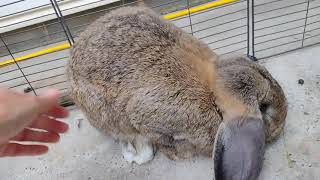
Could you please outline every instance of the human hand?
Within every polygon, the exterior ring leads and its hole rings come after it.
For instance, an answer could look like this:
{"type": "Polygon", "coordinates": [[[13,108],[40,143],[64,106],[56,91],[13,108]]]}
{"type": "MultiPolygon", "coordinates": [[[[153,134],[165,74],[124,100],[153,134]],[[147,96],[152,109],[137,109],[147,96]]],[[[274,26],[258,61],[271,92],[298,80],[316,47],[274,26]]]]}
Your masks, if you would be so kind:
{"type": "Polygon", "coordinates": [[[38,155],[48,152],[48,147],[44,145],[30,144],[20,143],[26,141],[52,143],[58,141],[60,137],[58,133],[64,133],[69,129],[67,124],[57,120],[54,118],[63,118],[68,116],[68,110],[58,105],[58,92],[53,90],[49,91],[42,95],[38,96],[34,96],[32,95],[19,93],[8,89],[0,89],[0,157],[11,156],[38,155]]]}

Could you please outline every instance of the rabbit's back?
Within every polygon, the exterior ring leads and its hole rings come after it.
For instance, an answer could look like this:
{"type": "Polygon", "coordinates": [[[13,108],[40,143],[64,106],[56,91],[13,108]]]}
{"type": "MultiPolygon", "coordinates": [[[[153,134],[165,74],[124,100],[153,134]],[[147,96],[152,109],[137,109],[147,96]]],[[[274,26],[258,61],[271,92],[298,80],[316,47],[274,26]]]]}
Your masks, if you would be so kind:
{"type": "Polygon", "coordinates": [[[116,80],[122,76],[133,76],[137,74],[141,75],[150,70],[155,74],[162,76],[175,75],[179,76],[183,75],[176,70],[183,70],[183,72],[190,70],[197,70],[199,74],[204,69],[199,70],[194,66],[199,66],[198,61],[202,61],[206,65],[207,61],[215,59],[215,55],[207,46],[188,34],[160,18],[150,10],[145,8],[140,7],[138,8],[123,8],[112,12],[97,20],[85,31],[81,34],[79,39],[72,50],[72,58],[69,65],[77,72],[79,76],[84,76],[89,79],[104,80],[116,80]],[[97,77],[95,73],[100,73],[97,77]]]}
{"type": "Polygon", "coordinates": [[[170,136],[169,139],[178,136],[190,140],[194,144],[198,144],[200,149],[210,152],[215,133],[222,119],[216,106],[214,97],[215,73],[214,63],[216,56],[207,46],[173,25],[160,18],[150,10],[143,8],[124,8],[112,12],[96,21],[82,34],[72,50],[72,57],[68,65],[68,76],[71,82],[72,94],[76,103],[85,111],[92,124],[99,129],[104,130],[114,135],[129,138],[131,134],[139,133],[158,140],[163,136],[170,136]]]}

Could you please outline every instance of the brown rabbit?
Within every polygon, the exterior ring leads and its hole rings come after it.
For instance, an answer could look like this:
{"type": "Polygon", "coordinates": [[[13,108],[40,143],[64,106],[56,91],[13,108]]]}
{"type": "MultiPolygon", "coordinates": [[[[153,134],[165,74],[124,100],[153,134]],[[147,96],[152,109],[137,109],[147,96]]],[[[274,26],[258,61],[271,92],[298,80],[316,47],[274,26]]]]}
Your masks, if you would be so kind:
{"type": "MultiPolygon", "coordinates": [[[[282,90],[267,72],[258,73],[256,69],[264,69],[246,60],[243,67],[251,70],[246,74],[252,82],[250,91],[237,91],[232,83],[240,83],[243,79],[232,79],[233,75],[226,67],[232,67],[233,62],[237,65],[234,60],[218,61],[218,57],[206,45],[160,17],[152,11],[143,7],[126,7],[114,11],[100,18],[81,34],[79,39],[72,48],[71,59],[68,64],[67,73],[71,86],[73,100],[86,114],[91,124],[95,127],[121,140],[122,149],[124,157],[127,161],[142,164],[152,159],[156,148],[163,152],[171,159],[189,158],[195,155],[211,156],[216,134],[217,136],[214,150],[215,169],[223,168],[223,174],[216,172],[216,177],[229,177],[228,173],[238,170],[242,173],[257,175],[256,171],[249,168],[243,170],[241,162],[243,157],[238,157],[242,152],[228,152],[224,147],[233,146],[233,137],[239,138],[244,143],[251,146],[245,148],[255,152],[248,159],[254,163],[261,163],[260,159],[253,159],[257,156],[263,156],[265,137],[265,130],[268,139],[278,134],[278,129],[282,129],[285,116],[279,116],[274,101],[287,105],[283,94],[273,97],[273,92],[278,89],[282,90]],[[222,160],[225,155],[238,159],[234,166],[227,166],[235,160],[229,158],[227,163],[222,160]],[[275,114],[267,115],[269,105],[275,114]],[[267,126],[263,123],[269,119],[267,126]],[[229,131],[235,128],[240,131],[229,131]],[[250,137],[257,137],[257,141],[250,137]],[[260,77],[251,77],[257,74],[260,77]]],[[[241,179],[234,177],[230,179],[241,179]]],[[[241,176],[245,178],[250,176],[241,176]]]]}

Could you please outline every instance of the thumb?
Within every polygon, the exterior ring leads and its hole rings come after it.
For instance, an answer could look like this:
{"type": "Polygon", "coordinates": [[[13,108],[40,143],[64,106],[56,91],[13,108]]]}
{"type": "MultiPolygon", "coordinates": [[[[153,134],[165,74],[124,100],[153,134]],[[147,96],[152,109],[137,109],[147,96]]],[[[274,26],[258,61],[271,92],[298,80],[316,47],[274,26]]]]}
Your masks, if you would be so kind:
{"type": "Polygon", "coordinates": [[[56,90],[49,90],[43,94],[38,96],[39,108],[39,113],[46,113],[54,107],[57,106],[59,97],[59,92],[56,90]]]}

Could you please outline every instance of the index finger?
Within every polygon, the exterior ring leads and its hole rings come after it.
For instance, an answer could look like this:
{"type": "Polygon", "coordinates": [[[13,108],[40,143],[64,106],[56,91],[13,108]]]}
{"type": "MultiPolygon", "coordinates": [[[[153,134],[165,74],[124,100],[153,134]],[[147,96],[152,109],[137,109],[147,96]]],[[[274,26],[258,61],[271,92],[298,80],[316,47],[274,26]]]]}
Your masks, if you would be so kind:
{"type": "Polygon", "coordinates": [[[58,106],[55,106],[46,113],[46,115],[51,116],[55,118],[64,118],[68,117],[69,113],[69,111],[65,108],[61,106],[57,105],[58,106]]]}

